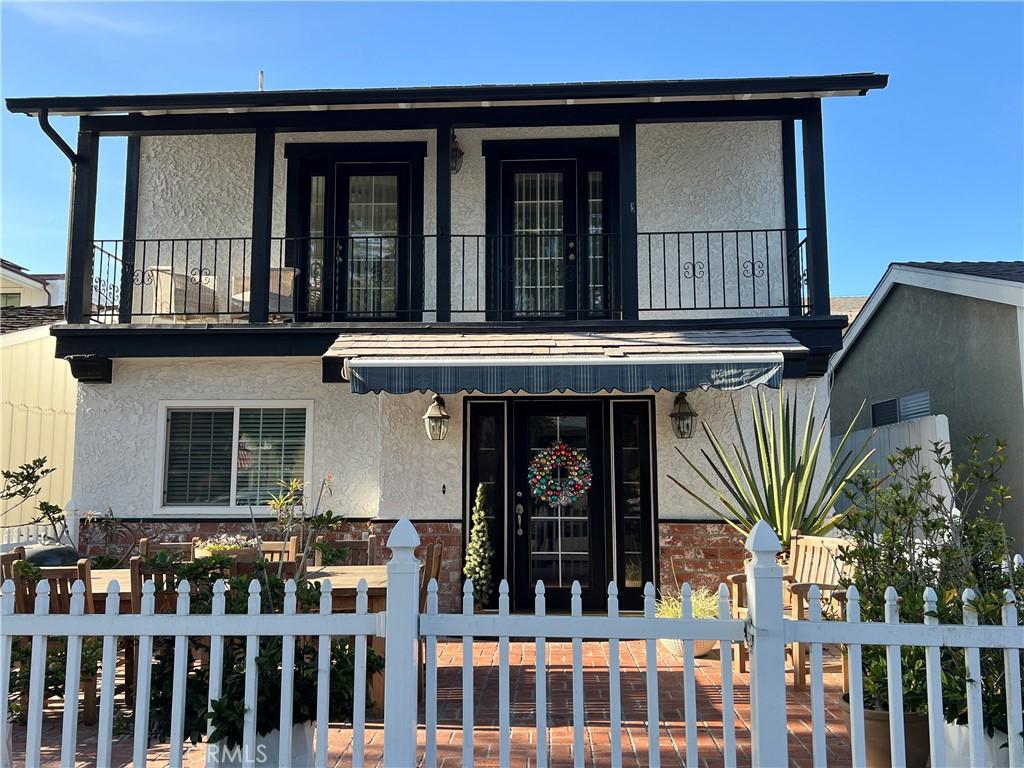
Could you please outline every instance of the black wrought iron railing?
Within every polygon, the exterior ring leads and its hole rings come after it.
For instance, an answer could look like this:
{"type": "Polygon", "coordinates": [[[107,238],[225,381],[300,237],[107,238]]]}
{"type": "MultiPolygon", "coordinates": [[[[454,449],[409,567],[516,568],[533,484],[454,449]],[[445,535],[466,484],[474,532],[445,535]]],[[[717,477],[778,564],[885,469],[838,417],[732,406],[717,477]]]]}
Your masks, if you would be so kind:
{"type": "Polygon", "coordinates": [[[810,300],[806,289],[807,233],[806,229],[746,229],[640,233],[637,250],[640,315],[675,313],[691,310],[784,310],[790,314],[806,314],[810,309],[810,300]]]}
{"type": "MultiPolygon", "coordinates": [[[[104,322],[204,320],[245,322],[261,312],[269,322],[308,321],[332,322],[433,321],[439,317],[437,296],[448,296],[447,314],[453,322],[612,319],[624,317],[620,242],[615,234],[532,233],[509,235],[412,235],[366,234],[344,237],[272,237],[267,248],[254,248],[251,238],[204,238],[101,240],[93,244],[91,319],[104,322]],[[448,275],[438,271],[438,249],[447,247],[450,254],[448,275]],[[255,270],[252,259],[266,253],[266,260],[255,270]]],[[[748,230],[639,233],[636,244],[636,313],[641,317],[688,317],[699,311],[807,314],[811,310],[806,288],[807,234],[805,230],[755,229],[748,230]]]]}

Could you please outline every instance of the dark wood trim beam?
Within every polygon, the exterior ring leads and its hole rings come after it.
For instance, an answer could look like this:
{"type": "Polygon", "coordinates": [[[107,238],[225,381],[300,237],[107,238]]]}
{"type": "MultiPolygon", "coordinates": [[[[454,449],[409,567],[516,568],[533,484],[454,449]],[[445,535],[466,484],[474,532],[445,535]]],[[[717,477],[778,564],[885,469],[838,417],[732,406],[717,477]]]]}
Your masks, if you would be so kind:
{"type": "Polygon", "coordinates": [[[72,376],[79,381],[93,383],[112,383],[112,358],[88,354],[69,355],[65,358],[69,365],[72,376]]]}
{"type": "Polygon", "coordinates": [[[619,242],[618,255],[619,263],[617,287],[624,320],[637,320],[639,314],[637,248],[637,214],[636,123],[632,121],[619,123],[618,177],[619,220],[618,224],[619,242]]]}
{"type": "Polygon", "coordinates": [[[436,318],[438,322],[449,322],[451,318],[451,175],[450,170],[451,128],[448,124],[437,127],[436,136],[436,228],[437,235],[436,252],[436,318]]]}
{"type": "Polygon", "coordinates": [[[275,135],[273,131],[264,130],[256,133],[255,142],[253,191],[252,240],[250,255],[251,261],[249,295],[249,319],[251,323],[267,322],[269,307],[271,234],[274,173],[274,163],[275,135]]]}
{"type": "Polygon", "coordinates": [[[141,140],[140,136],[130,136],[127,140],[124,213],[122,239],[122,256],[119,302],[119,323],[131,323],[134,284],[133,279],[135,259],[135,242],[137,234],[141,140]]]}
{"type": "Polygon", "coordinates": [[[785,236],[787,280],[787,292],[790,315],[799,315],[802,311],[801,291],[802,279],[799,255],[799,244],[801,239],[797,181],[797,168],[795,138],[795,121],[791,119],[781,121],[781,140],[783,177],[785,236]]]}
{"type": "Polygon", "coordinates": [[[811,308],[814,315],[830,315],[830,299],[825,186],[823,136],[821,110],[819,101],[818,108],[813,114],[804,117],[802,125],[805,207],[808,231],[807,277],[811,308]]]}
{"type": "Polygon", "coordinates": [[[77,159],[72,171],[72,183],[71,217],[69,224],[69,246],[67,264],[66,316],[69,323],[79,323],[88,322],[92,307],[93,240],[94,242],[99,152],[99,134],[89,131],[79,131],[76,155],[77,159]]]}
{"type": "Polygon", "coordinates": [[[388,109],[177,114],[169,115],[121,115],[81,117],[82,128],[105,135],[164,134],[250,133],[268,129],[283,132],[375,130],[454,127],[500,127],[566,125],[611,125],[625,121],[648,122],[686,122],[800,119],[821,103],[816,99],[753,99],[745,101],[712,101],[496,107],[428,107],[402,110],[388,109]]]}

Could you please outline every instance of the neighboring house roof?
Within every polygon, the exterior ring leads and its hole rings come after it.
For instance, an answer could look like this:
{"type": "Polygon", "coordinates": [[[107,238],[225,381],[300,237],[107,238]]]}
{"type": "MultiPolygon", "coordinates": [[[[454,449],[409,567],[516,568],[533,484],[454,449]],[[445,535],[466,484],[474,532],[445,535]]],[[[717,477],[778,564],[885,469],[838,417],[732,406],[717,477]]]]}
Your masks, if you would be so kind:
{"type": "Polygon", "coordinates": [[[896,285],[904,285],[949,293],[1024,308],[1024,261],[1004,261],[1000,262],[916,262],[892,263],[844,335],[843,348],[833,355],[829,364],[830,373],[836,371],[896,285]]]}
{"type": "Polygon", "coordinates": [[[12,307],[0,309],[0,335],[4,335],[41,326],[50,325],[63,321],[64,317],[64,308],[60,306],[40,306],[38,307],[12,307]]]}
{"type": "Polygon", "coordinates": [[[832,297],[830,301],[831,314],[839,314],[846,315],[850,324],[852,324],[868,300],[868,296],[849,296],[845,297],[832,297]]]}
{"type": "Polygon", "coordinates": [[[0,271],[6,273],[6,277],[11,278],[24,283],[34,283],[40,286],[45,286],[46,282],[42,275],[35,275],[28,272],[25,267],[5,259],[0,258],[0,271]]]}
{"type": "Polygon", "coordinates": [[[977,262],[899,262],[895,265],[958,274],[1024,283],[1024,261],[981,261],[977,262]]]}
{"type": "Polygon", "coordinates": [[[887,87],[888,75],[874,72],[815,76],[586,82],[539,84],[473,85],[353,89],[334,89],[201,93],[7,98],[6,106],[12,112],[36,115],[45,108],[51,115],[70,115],[187,110],[278,109],[300,106],[371,106],[379,104],[457,104],[535,101],[565,103],[569,100],[593,100],[704,99],[764,97],[816,98],[847,95],[865,95],[869,90],[887,87]]]}

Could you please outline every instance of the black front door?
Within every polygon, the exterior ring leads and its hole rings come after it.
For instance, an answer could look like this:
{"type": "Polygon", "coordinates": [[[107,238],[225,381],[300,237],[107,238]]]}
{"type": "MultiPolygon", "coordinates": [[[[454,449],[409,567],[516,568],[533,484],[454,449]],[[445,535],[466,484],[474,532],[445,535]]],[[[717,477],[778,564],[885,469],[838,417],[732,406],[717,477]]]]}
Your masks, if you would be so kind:
{"type": "MultiPolygon", "coordinates": [[[[605,443],[604,407],[601,401],[526,402],[513,400],[511,447],[511,531],[515,610],[533,611],[535,583],[544,582],[548,610],[569,610],[572,582],[580,581],[584,609],[598,609],[604,606],[609,577],[605,567],[606,528],[609,517],[605,490],[608,482],[605,443]],[[593,480],[590,490],[572,503],[550,505],[534,497],[528,484],[528,466],[538,453],[559,443],[583,451],[592,462],[593,480]]],[[[555,480],[561,478],[561,470],[555,470],[555,480]]]]}
{"type": "Polygon", "coordinates": [[[547,160],[543,161],[507,161],[502,165],[502,238],[503,274],[512,278],[503,280],[501,305],[505,310],[503,319],[555,318],[576,316],[578,306],[578,254],[581,248],[577,234],[577,163],[573,160],[547,160]]]}

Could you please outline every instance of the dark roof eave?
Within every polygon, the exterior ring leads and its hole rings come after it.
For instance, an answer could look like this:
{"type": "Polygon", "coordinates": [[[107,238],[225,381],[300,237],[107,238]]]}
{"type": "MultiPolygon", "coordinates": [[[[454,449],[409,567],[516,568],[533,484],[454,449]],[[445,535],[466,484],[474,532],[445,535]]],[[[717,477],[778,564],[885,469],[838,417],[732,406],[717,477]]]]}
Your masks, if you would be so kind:
{"type": "Polygon", "coordinates": [[[405,103],[418,104],[484,101],[641,98],[648,97],[708,97],[740,95],[854,92],[864,95],[870,90],[886,88],[889,75],[873,73],[831,75],[718,79],[618,81],[524,85],[488,85],[355,89],[335,89],[92,96],[14,97],[5,100],[10,112],[34,115],[47,108],[52,115],[72,115],[133,112],[149,110],[177,110],[277,108],[315,106],[375,105],[405,103]]]}

